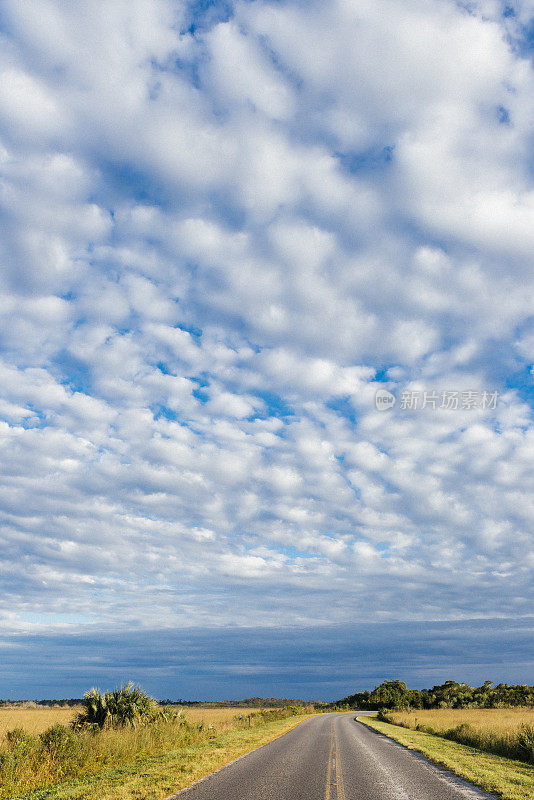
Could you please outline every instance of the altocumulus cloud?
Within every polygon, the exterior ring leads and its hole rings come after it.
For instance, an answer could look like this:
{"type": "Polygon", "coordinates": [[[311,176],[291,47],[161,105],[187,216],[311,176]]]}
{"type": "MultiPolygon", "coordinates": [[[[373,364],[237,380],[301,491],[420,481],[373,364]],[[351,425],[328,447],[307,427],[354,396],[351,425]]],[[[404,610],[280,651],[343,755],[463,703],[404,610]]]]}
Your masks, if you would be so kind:
{"type": "MultiPolygon", "coordinates": [[[[87,646],[102,647],[102,681],[129,664],[142,679],[149,667],[134,656],[141,629],[162,653],[176,630],[190,629],[197,652],[236,647],[259,631],[275,631],[276,658],[288,660],[280,674],[304,696],[307,685],[329,693],[312,669],[297,681],[295,649],[283,626],[304,642],[313,634],[321,652],[339,637],[382,655],[362,672],[340,654],[341,683],[353,691],[353,674],[366,684],[401,670],[404,677],[424,683],[443,654],[430,644],[438,635],[438,622],[455,626],[450,669],[462,670],[461,645],[492,620],[524,620],[520,643],[508,651],[513,680],[528,680],[525,638],[532,606],[534,430],[532,420],[534,241],[532,2],[421,0],[190,3],[167,0],[3,0],[0,117],[1,205],[0,372],[2,620],[11,667],[59,644],[80,667],[72,694],[87,683],[87,646]],[[391,391],[499,391],[496,407],[376,411],[374,394],[380,386],[391,391]],[[377,635],[360,625],[374,622],[377,635]]],[[[165,662],[157,686],[181,693],[180,675],[190,667],[165,662]]],[[[225,660],[204,694],[239,687],[225,660]]],[[[42,678],[47,693],[61,694],[66,679],[57,664],[56,677],[42,678]]],[[[242,669],[254,671],[263,645],[243,651],[242,669]]],[[[39,691],[22,671],[10,692],[39,691]]],[[[257,691],[275,686],[255,670],[257,691]]],[[[493,660],[486,645],[480,658],[491,674],[493,660]]]]}

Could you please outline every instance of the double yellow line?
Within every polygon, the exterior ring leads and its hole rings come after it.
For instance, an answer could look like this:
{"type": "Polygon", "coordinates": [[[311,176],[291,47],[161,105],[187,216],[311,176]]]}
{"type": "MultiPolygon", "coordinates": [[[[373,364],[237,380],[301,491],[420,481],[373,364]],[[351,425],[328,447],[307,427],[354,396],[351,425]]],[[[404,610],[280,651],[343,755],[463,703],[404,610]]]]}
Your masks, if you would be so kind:
{"type": "Polygon", "coordinates": [[[332,720],[330,735],[330,748],[327,767],[325,796],[325,800],[345,800],[345,794],[343,780],[340,754],[337,734],[334,724],[332,720]]]}

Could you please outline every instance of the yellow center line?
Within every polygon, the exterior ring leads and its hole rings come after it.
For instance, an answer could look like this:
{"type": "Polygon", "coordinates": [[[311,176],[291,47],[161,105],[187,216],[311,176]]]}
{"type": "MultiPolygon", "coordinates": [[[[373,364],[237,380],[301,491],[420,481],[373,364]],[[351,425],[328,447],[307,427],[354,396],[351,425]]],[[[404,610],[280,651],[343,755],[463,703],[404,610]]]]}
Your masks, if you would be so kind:
{"type": "Polygon", "coordinates": [[[345,800],[345,795],[338,738],[337,731],[332,720],[330,732],[330,749],[328,759],[326,777],[325,800],[331,800],[332,789],[335,796],[334,800],[345,800]]]}
{"type": "Polygon", "coordinates": [[[330,735],[331,742],[327,765],[326,783],[325,796],[325,800],[330,800],[331,783],[332,771],[332,764],[335,744],[334,735],[334,726],[332,721],[330,735]]]}
{"type": "Polygon", "coordinates": [[[336,767],[337,791],[337,800],[345,800],[345,795],[343,779],[342,774],[342,770],[340,753],[337,732],[335,732],[336,767]]]}

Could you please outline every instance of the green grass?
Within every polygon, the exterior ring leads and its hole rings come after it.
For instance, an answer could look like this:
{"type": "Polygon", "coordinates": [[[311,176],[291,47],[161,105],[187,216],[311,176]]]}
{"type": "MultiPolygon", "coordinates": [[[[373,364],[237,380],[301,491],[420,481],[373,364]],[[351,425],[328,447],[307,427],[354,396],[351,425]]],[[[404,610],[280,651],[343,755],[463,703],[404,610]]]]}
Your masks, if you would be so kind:
{"type": "Polygon", "coordinates": [[[534,766],[525,763],[489,753],[424,732],[411,730],[381,721],[374,717],[362,717],[358,720],[406,746],[422,753],[435,763],[446,768],[489,793],[507,800],[531,800],[534,796],[534,766]]]}
{"type": "Polygon", "coordinates": [[[282,735],[311,715],[306,714],[273,721],[248,729],[234,730],[217,735],[210,739],[193,743],[160,755],[138,758],[119,767],[102,769],[96,773],[67,781],[52,787],[10,796],[10,800],[85,800],[89,797],[93,800],[163,800],[205,776],[217,770],[234,759],[282,735]]]}

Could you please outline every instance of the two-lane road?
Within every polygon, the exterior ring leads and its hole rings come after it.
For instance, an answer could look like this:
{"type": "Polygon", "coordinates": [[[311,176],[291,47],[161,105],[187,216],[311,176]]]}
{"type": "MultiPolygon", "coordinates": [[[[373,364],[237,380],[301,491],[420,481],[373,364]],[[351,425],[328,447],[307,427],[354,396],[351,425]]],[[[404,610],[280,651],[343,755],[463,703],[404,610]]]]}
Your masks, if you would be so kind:
{"type": "Polygon", "coordinates": [[[285,735],[246,755],[177,795],[182,800],[480,800],[490,796],[431,764],[423,757],[374,732],[356,721],[354,712],[323,715],[310,718],[285,735]]]}

